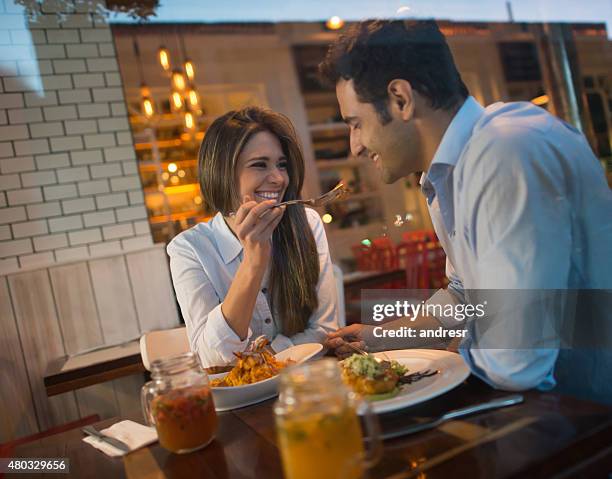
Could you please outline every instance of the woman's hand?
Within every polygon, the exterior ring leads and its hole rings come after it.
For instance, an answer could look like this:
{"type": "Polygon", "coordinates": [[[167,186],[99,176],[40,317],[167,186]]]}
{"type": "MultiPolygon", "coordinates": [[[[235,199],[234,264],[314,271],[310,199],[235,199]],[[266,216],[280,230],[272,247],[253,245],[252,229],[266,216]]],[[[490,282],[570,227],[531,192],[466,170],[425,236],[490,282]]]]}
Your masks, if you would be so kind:
{"type": "Polygon", "coordinates": [[[241,340],[246,339],[253,312],[264,274],[270,259],[272,246],[271,241],[273,232],[282,218],[285,207],[273,208],[276,200],[269,200],[258,203],[245,196],[245,200],[236,213],[229,218],[228,222],[244,248],[244,256],[221,307],[222,314],[228,324],[241,340]]]}
{"type": "Polygon", "coordinates": [[[276,200],[267,200],[259,203],[251,200],[249,196],[245,196],[243,204],[239,208],[234,217],[234,230],[244,249],[244,262],[245,262],[256,268],[266,268],[271,256],[271,243],[272,235],[274,230],[281,220],[285,210],[285,206],[274,208],[276,204],[276,200]]]}

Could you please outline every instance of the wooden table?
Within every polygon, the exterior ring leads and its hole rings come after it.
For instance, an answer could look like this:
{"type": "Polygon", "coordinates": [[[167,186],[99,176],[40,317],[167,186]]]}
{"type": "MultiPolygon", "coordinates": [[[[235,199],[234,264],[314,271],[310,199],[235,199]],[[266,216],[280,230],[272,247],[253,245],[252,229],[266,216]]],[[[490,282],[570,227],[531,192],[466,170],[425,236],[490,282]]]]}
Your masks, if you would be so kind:
{"type": "MultiPolygon", "coordinates": [[[[524,404],[455,421],[435,429],[385,442],[384,456],[368,477],[395,479],[413,477],[442,478],[456,477],[485,478],[532,477],[607,477],[612,470],[612,408],[556,394],[531,391],[526,393],[524,404]]],[[[204,450],[181,456],[168,453],[157,444],[134,452],[122,459],[111,459],[82,441],[80,430],[74,430],[15,448],[15,457],[66,457],[70,459],[71,476],[82,478],[185,478],[242,478],[273,479],[282,477],[282,469],[276,444],[272,410],[273,400],[254,406],[220,414],[219,429],[216,440],[204,450]]],[[[413,422],[414,417],[437,415],[448,410],[492,399],[507,394],[492,389],[474,377],[452,391],[426,403],[381,417],[382,429],[390,430],[413,422]]],[[[99,428],[110,425],[115,419],[97,424],[99,428]]]]}
{"type": "Polygon", "coordinates": [[[139,341],[135,340],[121,345],[104,348],[76,356],[58,358],[49,365],[45,373],[44,382],[47,396],[51,396],[130,375],[146,371],[142,362],[139,346],[139,341]]]}

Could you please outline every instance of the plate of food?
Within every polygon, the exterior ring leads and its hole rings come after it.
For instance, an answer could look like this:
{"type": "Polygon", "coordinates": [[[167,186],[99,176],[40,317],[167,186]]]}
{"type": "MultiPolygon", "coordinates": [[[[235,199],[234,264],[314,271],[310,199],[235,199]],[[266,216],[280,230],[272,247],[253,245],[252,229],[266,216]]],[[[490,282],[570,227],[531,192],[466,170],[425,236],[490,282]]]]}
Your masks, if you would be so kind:
{"type": "Polygon", "coordinates": [[[425,401],[441,395],[462,383],[470,374],[469,368],[459,354],[441,350],[409,349],[407,350],[394,350],[364,355],[355,354],[340,362],[343,381],[356,392],[371,402],[374,413],[385,413],[405,408],[425,401]]]}
{"type": "Polygon", "coordinates": [[[274,355],[268,347],[268,342],[266,338],[256,340],[247,351],[234,353],[237,358],[237,362],[229,372],[209,375],[216,411],[225,411],[246,406],[272,398],[278,394],[278,375],[283,368],[309,360],[323,349],[322,345],[318,343],[309,343],[293,346],[274,355]]]}

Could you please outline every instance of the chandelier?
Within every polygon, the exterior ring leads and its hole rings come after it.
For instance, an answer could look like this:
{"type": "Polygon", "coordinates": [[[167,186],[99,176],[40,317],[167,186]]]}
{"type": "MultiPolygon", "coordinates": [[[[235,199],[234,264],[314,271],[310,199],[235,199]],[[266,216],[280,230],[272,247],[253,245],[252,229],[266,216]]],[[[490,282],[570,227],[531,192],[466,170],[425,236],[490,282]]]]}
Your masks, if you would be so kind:
{"type": "MultiPolygon", "coordinates": [[[[182,116],[184,128],[189,132],[193,132],[197,126],[197,120],[203,114],[200,102],[200,98],[194,84],[195,76],[195,64],[187,57],[183,38],[181,34],[180,39],[181,64],[173,66],[169,50],[162,44],[157,51],[157,57],[163,73],[169,80],[169,100],[171,111],[182,116]]],[[[144,80],[138,44],[135,38],[133,40],[134,52],[137,59],[141,83],[140,91],[141,101],[141,112],[146,118],[151,119],[156,115],[156,108],[149,89],[144,80]]]]}

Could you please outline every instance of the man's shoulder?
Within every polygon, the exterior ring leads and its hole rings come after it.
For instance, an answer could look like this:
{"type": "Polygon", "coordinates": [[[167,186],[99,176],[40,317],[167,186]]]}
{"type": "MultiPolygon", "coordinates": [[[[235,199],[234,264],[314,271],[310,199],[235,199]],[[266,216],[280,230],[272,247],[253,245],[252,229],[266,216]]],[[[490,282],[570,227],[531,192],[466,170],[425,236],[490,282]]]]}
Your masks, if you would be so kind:
{"type": "Polygon", "coordinates": [[[511,103],[496,103],[488,106],[480,119],[474,126],[471,137],[464,151],[464,159],[468,162],[476,160],[483,156],[488,158],[492,157],[500,161],[512,156],[521,157],[525,160],[529,158],[539,158],[542,162],[546,158],[558,160],[571,153],[581,155],[588,155],[588,148],[585,149],[586,142],[582,134],[572,126],[552,115],[545,110],[528,102],[513,102],[511,103]]]}
{"type": "Polygon", "coordinates": [[[565,124],[545,110],[528,102],[514,102],[506,103],[498,102],[486,107],[481,117],[474,127],[471,141],[488,142],[529,139],[546,139],[550,133],[560,128],[568,128],[568,132],[579,133],[575,129],[565,124]]]}

